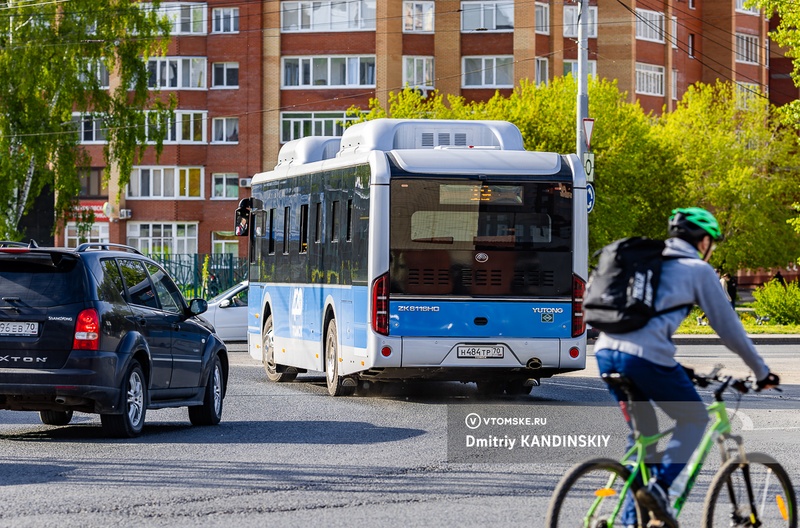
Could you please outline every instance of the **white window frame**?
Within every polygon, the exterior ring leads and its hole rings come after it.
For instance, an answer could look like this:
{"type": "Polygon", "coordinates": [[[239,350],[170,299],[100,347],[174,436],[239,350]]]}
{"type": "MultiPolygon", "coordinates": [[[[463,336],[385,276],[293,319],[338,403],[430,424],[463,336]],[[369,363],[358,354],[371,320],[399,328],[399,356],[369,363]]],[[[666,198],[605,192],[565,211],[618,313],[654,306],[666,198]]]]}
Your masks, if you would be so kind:
{"type": "Polygon", "coordinates": [[[239,33],[239,7],[226,7],[224,8],[216,8],[212,9],[212,34],[232,34],[239,33]]]}
{"type": "Polygon", "coordinates": [[[665,68],[662,66],[636,62],[636,93],[641,95],[658,96],[663,97],[665,86],[665,68]]]}
{"type": "Polygon", "coordinates": [[[211,244],[212,254],[230,254],[238,258],[239,250],[239,241],[241,237],[236,236],[233,232],[222,232],[212,231],[211,236],[211,244]]]}
{"type": "Polygon", "coordinates": [[[671,81],[672,97],[673,100],[679,100],[678,93],[678,79],[679,71],[673,68],[672,73],[671,81]]]}
{"type": "Polygon", "coordinates": [[[403,1],[403,33],[433,33],[435,30],[435,3],[432,1],[403,1]]]}
{"type": "Polygon", "coordinates": [[[547,58],[541,57],[535,57],[535,81],[536,85],[542,84],[546,86],[549,82],[549,62],[547,58]]]}
{"type": "Polygon", "coordinates": [[[91,78],[95,79],[98,84],[99,89],[109,89],[110,85],[110,74],[103,58],[96,59],[89,59],[82,61],[82,65],[86,70],[79,75],[82,82],[86,82],[91,78]]]}
{"type": "Polygon", "coordinates": [[[514,32],[514,1],[499,0],[497,1],[461,1],[461,32],[469,33],[477,31],[498,32],[514,32]],[[501,13],[508,22],[504,27],[498,27],[497,20],[501,13]],[[479,20],[475,22],[472,21],[472,15],[478,15],[479,20]]]}
{"type": "Polygon", "coordinates": [[[72,115],[72,121],[77,127],[77,132],[79,135],[79,144],[103,144],[107,143],[106,130],[107,130],[104,115],[74,112],[72,115]]]}
{"type": "Polygon", "coordinates": [[[687,54],[689,58],[694,58],[696,50],[695,47],[696,42],[696,38],[694,34],[689,34],[687,37],[687,54]]]}
{"type": "Polygon", "coordinates": [[[239,173],[213,173],[211,179],[211,200],[229,200],[238,199],[239,195],[239,173]],[[231,191],[229,195],[229,189],[235,189],[235,192],[231,191]],[[218,187],[218,182],[220,183],[221,187],[218,187]]]}
{"type": "Polygon", "coordinates": [[[283,112],[280,117],[281,123],[281,142],[284,143],[293,140],[311,136],[341,136],[345,128],[346,123],[358,119],[355,117],[347,116],[345,112],[283,112]],[[310,134],[306,134],[305,131],[310,131],[310,134]]]}
{"type": "Polygon", "coordinates": [[[92,224],[89,232],[81,236],[78,233],[78,226],[77,222],[68,222],[65,227],[64,232],[65,247],[70,248],[74,248],[83,243],[110,243],[109,228],[109,222],[96,222],[92,224]]]}
{"type": "MultiPolygon", "coordinates": [[[[203,144],[207,143],[206,134],[207,111],[175,111],[173,117],[169,118],[166,125],[167,129],[167,134],[163,143],[172,144],[203,144]]],[[[151,128],[161,125],[152,118],[158,114],[148,112],[145,119],[145,133],[148,138],[147,143],[155,143],[150,139],[153,135],[151,128]]]]}
{"type": "Polygon", "coordinates": [[[550,35],[550,7],[549,3],[537,2],[535,4],[535,33],[537,34],[550,35]]]}
{"type": "MultiPolygon", "coordinates": [[[[565,77],[568,73],[572,73],[573,77],[577,79],[578,71],[578,61],[565,59],[563,62],[563,68],[565,77]]],[[[597,73],[597,60],[588,60],[587,65],[588,75],[596,77],[597,73]]]]}
{"type": "Polygon", "coordinates": [[[736,33],[735,37],[736,41],[735,52],[735,60],[737,63],[752,64],[758,65],[760,60],[761,54],[759,38],[758,36],[741,33],[736,33]]]}
{"type": "Polygon", "coordinates": [[[152,58],[148,60],[148,87],[152,90],[168,89],[183,90],[207,90],[207,57],[164,57],[162,58],[152,58]]]}
{"type": "Polygon", "coordinates": [[[761,89],[760,85],[756,83],[736,82],[735,86],[736,108],[740,110],[749,110],[754,107],[754,103],[761,94],[761,89]]]}
{"type": "Polygon", "coordinates": [[[678,28],[679,30],[678,21],[678,16],[671,16],[671,33],[670,37],[671,43],[673,49],[678,49],[678,28]]]}
{"type": "Polygon", "coordinates": [[[126,199],[135,200],[204,200],[204,168],[197,166],[135,166],[132,171],[129,183],[126,187],[126,199]]]}
{"type": "Polygon", "coordinates": [[[339,55],[335,56],[299,56],[281,57],[281,89],[305,89],[312,88],[317,89],[351,87],[375,87],[376,77],[376,55],[339,55]],[[334,68],[344,65],[344,84],[332,84],[334,68]],[[287,84],[287,69],[290,64],[295,65],[296,72],[292,72],[292,77],[297,77],[292,84],[287,84]],[[366,82],[362,83],[361,73],[364,68],[368,69],[366,82]],[[324,83],[317,84],[321,79],[324,83]]]}
{"type": "Polygon", "coordinates": [[[462,88],[513,88],[514,84],[514,74],[513,70],[514,62],[514,56],[466,56],[462,57],[462,88]],[[509,72],[504,72],[509,81],[508,83],[498,83],[497,79],[499,68],[508,68],[509,72]],[[468,84],[468,78],[471,73],[478,73],[481,78],[481,83],[476,83],[468,84]],[[467,70],[468,63],[472,63],[474,67],[477,61],[481,62],[480,68],[467,70]]]}
{"type": "Polygon", "coordinates": [[[688,7],[693,10],[697,8],[696,7],[695,1],[697,0],[688,0],[688,7]]]}
{"type": "Polygon", "coordinates": [[[760,8],[756,7],[757,6],[746,7],[747,0],[736,0],[736,4],[735,8],[736,12],[756,16],[760,16],[761,12],[760,8]]]}
{"type": "Polygon", "coordinates": [[[636,29],[635,35],[637,40],[641,40],[660,43],[665,43],[665,14],[662,12],[637,8],[636,11],[636,21],[635,25],[636,29]]]}
{"type": "MultiPolygon", "coordinates": [[[[578,21],[579,7],[575,5],[565,5],[563,9],[563,36],[569,38],[578,38],[578,21]]],[[[588,24],[587,38],[597,38],[597,30],[598,10],[598,6],[590,6],[588,11],[589,15],[588,24]]]]}
{"type": "Polygon", "coordinates": [[[376,0],[319,0],[315,1],[281,1],[281,33],[300,32],[374,31],[376,27],[376,0]],[[346,10],[345,18],[343,22],[338,22],[331,7],[340,7],[344,6],[346,10]]]}
{"type": "Polygon", "coordinates": [[[137,222],[127,221],[127,244],[146,254],[197,255],[198,222],[137,222]]]}
{"type": "Polygon", "coordinates": [[[211,89],[219,90],[222,89],[239,89],[239,62],[221,62],[219,63],[212,63],[211,74],[212,80],[211,89]],[[229,71],[230,72],[234,70],[236,71],[236,84],[228,84],[229,71]],[[217,72],[220,67],[222,70],[222,83],[218,85],[218,76],[217,72]]]}
{"type": "Polygon", "coordinates": [[[220,118],[212,118],[212,144],[238,144],[240,135],[239,117],[224,117],[220,118]]]}
{"type": "Polygon", "coordinates": [[[433,56],[403,56],[403,86],[406,87],[429,90],[434,88],[435,60],[433,56]]]}
{"type": "MultiPolygon", "coordinates": [[[[167,17],[172,25],[170,36],[185,35],[203,35],[207,34],[208,21],[207,16],[207,3],[179,2],[162,2],[156,12],[161,16],[167,17]]],[[[152,3],[142,3],[141,8],[152,10],[153,8],[152,3]]]]}

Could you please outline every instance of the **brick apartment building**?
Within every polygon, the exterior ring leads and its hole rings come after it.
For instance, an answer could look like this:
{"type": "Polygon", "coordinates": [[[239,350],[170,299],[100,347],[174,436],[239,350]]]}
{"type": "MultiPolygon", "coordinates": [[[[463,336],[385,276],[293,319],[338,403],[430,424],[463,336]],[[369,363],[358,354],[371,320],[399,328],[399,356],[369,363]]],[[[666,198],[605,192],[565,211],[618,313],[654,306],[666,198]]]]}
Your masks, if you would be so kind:
{"type": "MultiPolygon", "coordinates": [[[[486,100],[498,90],[508,95],[522,78],[544,83],[556,76],[577,71],[577,5],[569,2],[515,0],[435,0],[257,1],[209,0],[205,2],[165,2],[161,8],[175,20],[175,33],[167,56],[152,63],[154,85],[177,96],[176,130],[158,161],[151,151],[135,170],[119,204],[115,203],[118,186],[100,189],[100,166],[87,178],[82,201],[99,213],[92,240],[128,243],[149,252],[246,254],[231,232],[233,212],[239,199],[248,195],[247,178],[260,171],[272,169],[282,143],[308,135],[340,135],[346,110],[353,105],[367,110],[370,98],[376,97],[385,105],[389,92],[409,86],[461,95],[470,100],[486,100]],[[107,201],[112,207],[106,216],[100,208],[107,201]]],[[[799,95],[788,76],[792,66],[780,53],[770,57],[768,37],[769,21],[757,12],[744,7],[744,0],[592,0],[589,15],[589,72],[613,79],[648,111],[671,110],[692,82],[735,81],[744,89],[756,88],[783,104],[799,95]]],[[[100,159],[102,143],[93,144],[92,126],[84,126],[84,142],[95,159],[100,159]]],[[[76,233],[69,228],[57,237],[57,244],[76,244],[76,233]]]]}

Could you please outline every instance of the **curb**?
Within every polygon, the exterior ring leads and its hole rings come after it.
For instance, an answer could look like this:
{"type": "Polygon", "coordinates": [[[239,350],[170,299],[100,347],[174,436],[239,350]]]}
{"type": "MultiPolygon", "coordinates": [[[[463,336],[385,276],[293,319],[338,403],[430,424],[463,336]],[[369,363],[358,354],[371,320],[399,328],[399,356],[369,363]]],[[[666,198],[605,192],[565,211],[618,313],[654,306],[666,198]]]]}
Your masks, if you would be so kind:
{"type": "MultiPolygon", "coordinates": [[[[794,334],[748,334],[748,337],[752,340],[755,345],[796,345],[800,344],[800,335],[794,334]]],[[[722,341],[718,335],[714,334],[712,335],[673,335],[673,342],[677,345],[723,345],[722,341]]]]}

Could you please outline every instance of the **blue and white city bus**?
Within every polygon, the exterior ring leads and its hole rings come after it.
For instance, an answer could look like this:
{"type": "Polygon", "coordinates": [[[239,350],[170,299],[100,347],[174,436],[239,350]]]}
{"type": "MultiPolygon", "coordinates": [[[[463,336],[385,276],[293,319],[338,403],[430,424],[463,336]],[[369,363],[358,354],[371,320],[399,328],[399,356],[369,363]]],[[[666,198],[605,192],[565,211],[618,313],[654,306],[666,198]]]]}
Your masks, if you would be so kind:
{"type": "Polygon", "coordinates": [[[525,394],[544,377],[585,368],[586,337],[581,304],[588,270],[586,177],[577,156],[525,151],[520,131],[511,123],[497,121],[400,120],[379,119],[350,126],[341,138],[309,137],[286,143],[273,170],[252,177],[252,198],[242,200],[236,214],[237,232],[249,237],[249,285],[248,346],[251,356],[263,362],[270,381],[288,381],[305,371],[325,372],[330,395],[351,394],[360,382],[430,379],[476,382],[481,392],[525,394]]]}

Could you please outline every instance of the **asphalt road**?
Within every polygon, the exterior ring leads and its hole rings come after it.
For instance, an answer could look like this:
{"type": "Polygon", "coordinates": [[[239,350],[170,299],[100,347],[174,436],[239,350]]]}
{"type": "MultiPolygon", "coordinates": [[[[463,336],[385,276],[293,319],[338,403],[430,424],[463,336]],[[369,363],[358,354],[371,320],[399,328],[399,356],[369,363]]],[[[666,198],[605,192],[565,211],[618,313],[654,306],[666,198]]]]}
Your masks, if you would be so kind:
{"type": "MultiPolygon", "coordinates": [[[[103,439],[97,416],[79,414],[68,427],[43,426],[35,413],[0,411],[0,527],[216,526],[426,526],[541,526],[551,491],[571,462],[562,456],[530,457],[525,452],[499,463],[490,449],[459,461],[448,448],[461,424],[447,420],[464,411],[519,416],[538,415],[556,404],[573,404],[574,410],[611,401],[592,370],[544,381],[529,397],[479,400],[472,384],[434,383],[389,386],[379,395],[332,398],[327,395],[322,375],[308,375],[291,384],[268,384],[260,366],[242,351],[231,353],[233,368],[222,424],[215,427],[190,427],[185,409],[149,411],[143,436],[125,441],[103,439]]],[[[800,482],[800,439],[800,370],[796,345],[759,347],[774,370],[784,375],[784,392],[744,396],[736,426],[744,436],[749,450],[768,452],[781,461],[796,483],[800,482]]],[[[684,346],[678,355],[700,370],[722,361],[734,372],[742,362],[721,347],[684,346]]],[[[695,526],[710,470],[695,487],[695,495],[682,516],[685,526],[695,526]]],[[[592,457],[591,449],[569,456],[592,457]]]]}

